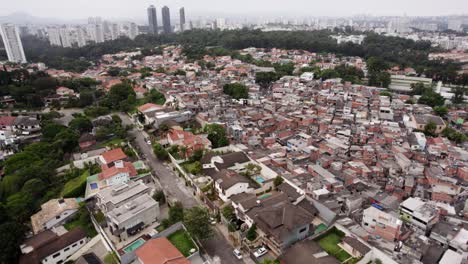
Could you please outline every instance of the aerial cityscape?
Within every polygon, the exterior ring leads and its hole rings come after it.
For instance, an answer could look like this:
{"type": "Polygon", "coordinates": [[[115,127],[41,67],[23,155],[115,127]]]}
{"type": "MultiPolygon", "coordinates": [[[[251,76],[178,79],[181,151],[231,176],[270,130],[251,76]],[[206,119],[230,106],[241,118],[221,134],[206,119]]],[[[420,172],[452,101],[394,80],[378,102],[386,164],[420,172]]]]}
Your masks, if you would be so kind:
{"type": "Polygon", "coordinates": [[[102,0],[98,1],[20,0],[3,2],[0,11],[0,259],[0,264],[255,264],[468,264],[468,1],[456,0],[373,1],[369,0],[316,2],[303,0],[155,1],[102,0]]]}

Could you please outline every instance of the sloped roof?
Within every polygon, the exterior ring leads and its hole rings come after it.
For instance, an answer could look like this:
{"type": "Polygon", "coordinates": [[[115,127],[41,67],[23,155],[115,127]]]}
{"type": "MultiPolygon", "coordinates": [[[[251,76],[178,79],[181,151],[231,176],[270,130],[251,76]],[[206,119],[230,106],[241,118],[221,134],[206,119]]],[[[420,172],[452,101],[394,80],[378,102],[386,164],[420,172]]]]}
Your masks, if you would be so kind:
{"type": "Polygon", "coordinates": [[[135,251],[135,253],[139,260],[144,264],[191,264],[173,244],[165,237],[154,239],[148,241],[142,246],[135,251]]]}
{"type": "Polygon", "coordinates": [[[118,160],[122,160],[128,157],[126,155],[121,148],[117,148],[106,152],[102,153],[102,156],[106,163],[107,164],[118,160]]]}
{"type": "Polygon", "coordinates": [[[131,162],[124,162],[124,164],[122,168],[117,167],[115,166],[105,169],[100,173],[99,174],[99,179],[101,180],[110,178],[120,173],[127,173],[131,176],[129,177],[133,177],[137,175],[137,172],[134,166],[131,162]]]}
{"type": "Polygon", "coordinates": [[[30,253],[21,256],[19,263],[22,264],[35,264],[39,263],[46,257],[86,237],[86,233],[82,229],[78,227],[60,236],[49,242],[44,244],[30,253]]]}

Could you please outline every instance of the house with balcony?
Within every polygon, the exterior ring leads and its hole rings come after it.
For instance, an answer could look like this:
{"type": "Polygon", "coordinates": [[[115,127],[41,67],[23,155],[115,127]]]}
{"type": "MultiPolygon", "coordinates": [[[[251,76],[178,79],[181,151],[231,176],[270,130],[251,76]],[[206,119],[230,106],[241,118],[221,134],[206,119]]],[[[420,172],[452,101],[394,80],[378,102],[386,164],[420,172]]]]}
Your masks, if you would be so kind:
{"type": "Polygon", "coordinates": [[[371,206],[363,211],[362,225],[365,230],[372,234],[380,237],[388,241],[394,241],[398,240],[401,234],[401,230],[403,223],[398,217],[390,213],[385,212],[373,206],[371,206]]]}
{"type": "Polygon", "coordinates": [[[425,231],[431,229],[439,220],[439,210],[433,205],[423,201],[422,199],[410,197],[401,203],[399,208],[400,218],[420,228],[425,231]]]}

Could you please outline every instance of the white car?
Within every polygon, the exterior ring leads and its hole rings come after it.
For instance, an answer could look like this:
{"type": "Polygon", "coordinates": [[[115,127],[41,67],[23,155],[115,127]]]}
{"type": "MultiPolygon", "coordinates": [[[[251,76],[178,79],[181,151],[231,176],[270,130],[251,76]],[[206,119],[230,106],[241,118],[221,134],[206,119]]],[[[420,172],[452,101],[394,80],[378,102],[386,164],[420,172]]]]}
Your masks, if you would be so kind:
{"type": "Polygon", "coordinates": [[[217,222],[215,218],[214,217],[210,217],[209,220],[212,225],[216,225],[217,222]]]}
{"type": "Polygon", "coordinates": [[[259,248],[254,252],[254,256],[257,258],[258,258],[266,254],[267,254],[268,250],[263,246],[259,248]]]}
{"type": "Polygon", "coordinates": [[[242,255],[240,251],[241,250],[235,249],[234,249],[233,253],[237,259],[241,260],[242,259],[242,255]]]}

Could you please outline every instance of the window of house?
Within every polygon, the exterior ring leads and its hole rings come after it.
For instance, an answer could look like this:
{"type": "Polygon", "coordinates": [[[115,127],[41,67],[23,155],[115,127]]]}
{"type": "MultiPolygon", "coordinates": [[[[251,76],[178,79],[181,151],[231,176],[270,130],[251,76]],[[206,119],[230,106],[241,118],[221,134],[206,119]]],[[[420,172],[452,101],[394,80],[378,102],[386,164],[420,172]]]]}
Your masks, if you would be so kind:
{"type": "Polygon", "coordinates": [[[68,251],[70,248],[68,247],[64,249],[64,252],[68,251]]]}
{"type": "Polygon", "coordinates": [[[58,258],[56,257],[60,256],[60,252],[57,253],[52,256],[54,258],[58,258]]]}
{"type": "Polygon", "coordinates": [[[304,232],[307,230],[307,227],[305,227],[301,229],[300,228],[299,233],[303,233],[304,232]]]}

